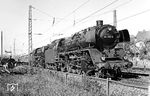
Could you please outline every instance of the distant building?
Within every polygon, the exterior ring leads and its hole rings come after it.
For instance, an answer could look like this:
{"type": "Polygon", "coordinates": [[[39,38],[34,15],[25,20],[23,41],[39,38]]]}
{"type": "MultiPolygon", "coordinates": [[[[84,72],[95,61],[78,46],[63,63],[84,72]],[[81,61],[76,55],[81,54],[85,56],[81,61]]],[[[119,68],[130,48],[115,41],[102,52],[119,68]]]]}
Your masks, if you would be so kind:
{"type": "Polygon", "coordinates": [[[144,31],[138,31],[137,35],[136,36],[137,42],[142,41],[150,40],[150,31],[142,30],[144,31]]]}

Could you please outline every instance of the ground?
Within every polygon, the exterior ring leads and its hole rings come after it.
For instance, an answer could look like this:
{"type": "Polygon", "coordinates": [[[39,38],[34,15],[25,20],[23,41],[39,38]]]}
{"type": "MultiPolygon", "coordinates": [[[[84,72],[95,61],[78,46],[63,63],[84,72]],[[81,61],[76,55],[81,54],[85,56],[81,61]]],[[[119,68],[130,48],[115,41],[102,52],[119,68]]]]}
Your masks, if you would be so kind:
{"type": "MultiPolygon", "coordinates": [[[[86,85],[90,84],[92,85],[86,86],[85,86],[80,83],[74,82],[76,83],[68,83],[69,81],[66,83],[65,79],[63,79],[65,76],[61,76],[63,77],[62,79],[60,74],[58,77],[56,73],[55,75],[55,72],[51,72],[51,71],[47,69],[37,68],[29,68],[28,72],[25,74],[16,74],[0,73],[0,96],[107,96],[103,93],[106,93],[99,90],[103,90],[102,86],[100,86],[95,82],[94,81],[90,83],[90,82],[86,85]],[[14,88],[14,90],[12,86],[10,85],[14,84],[14,88]],[[18,86],[16,85],[15,84],[18,84],[18,86]],[[95,87],[96,86],[98,87],[95,87]]],[[[121,87],[120,90],[124,89],[124,87],[121,87]]],[[[72,81],[79,81],[77,80],[69,80],[72,81]]],[[[110,95],[113,96],[117,96],[115,95],[110,95]]],[[[148,95],[144,95],[142,96],[146,96],[148,95]]],[[[23,70],[18,70],[21,71],[23,70]]],[[[78,79],[80,78],[75,78],[78,79]]],[[[126,95],[121,95],[124,96],[126,95]]],[[[25,70],[24,72],[26,72],[25,70]]],[[[75,79],[74,77],[73,79],[75,79]]],[[[115,92],[114,94],[116,94],[115,92]]],[[[119,94],[118,96],[120,96],[119,94]]],[[[136,96],[135,94],[134,96],[136,96]]]]}
{"type": "MultiPolygon", "coordinates": [[[[0,75],[0,96],[82,96],[91,96],[93,95],[87,92],[87,91],[82,88],[78,88],[74,86],[72,87],[67,86],[65,82],[66,81],[57,80],[57,78],[54,78],[53,74],[51,73],[47,70],[43,69],[39,69],[35,74],[35,72],[32,74],[23,74],[25,75],[19,74],[10,74],[4,73],[0,75]],[[10,89],[11,87],[6,85],[11,84],[13,84],[11,83],[18,84],[18,88],[17,90],[17,85],[13,86],[15,87],[14,90],[10,89]]],[[[96,96],[95,94],[94,96],[96,96]]]]}

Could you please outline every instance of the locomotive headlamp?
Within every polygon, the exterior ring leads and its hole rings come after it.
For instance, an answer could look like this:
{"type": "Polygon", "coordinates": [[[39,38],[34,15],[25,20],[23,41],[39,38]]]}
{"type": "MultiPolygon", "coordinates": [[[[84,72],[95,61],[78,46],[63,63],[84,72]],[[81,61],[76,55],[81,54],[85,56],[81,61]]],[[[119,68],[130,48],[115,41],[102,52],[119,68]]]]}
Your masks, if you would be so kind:
{"type": "Polygon", "coordinates": [[[113,29],[110,27],[108,27],[108,30],[111,31],[113,29]]]}

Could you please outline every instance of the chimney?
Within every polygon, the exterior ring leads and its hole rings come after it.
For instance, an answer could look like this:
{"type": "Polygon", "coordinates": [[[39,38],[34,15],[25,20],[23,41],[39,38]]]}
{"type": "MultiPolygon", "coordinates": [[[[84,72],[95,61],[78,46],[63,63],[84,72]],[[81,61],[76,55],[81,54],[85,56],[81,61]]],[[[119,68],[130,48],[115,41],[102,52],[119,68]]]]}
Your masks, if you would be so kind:
{"type": "Polygon", "coordinates": [[[96,26],[102,26],[103,24],[103,20],[97,20],[96,22],[96,26]]]}

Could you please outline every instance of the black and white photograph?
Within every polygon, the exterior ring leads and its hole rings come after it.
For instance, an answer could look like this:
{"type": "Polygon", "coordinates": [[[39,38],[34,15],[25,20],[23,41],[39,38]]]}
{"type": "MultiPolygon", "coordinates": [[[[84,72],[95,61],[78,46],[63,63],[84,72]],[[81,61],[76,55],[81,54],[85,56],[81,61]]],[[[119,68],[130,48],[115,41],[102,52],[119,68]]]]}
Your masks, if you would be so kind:
{"type": "Polygon", "coordinates": [[[0,0],[0,96],[150,96],[150,0],[0,0]]]}

